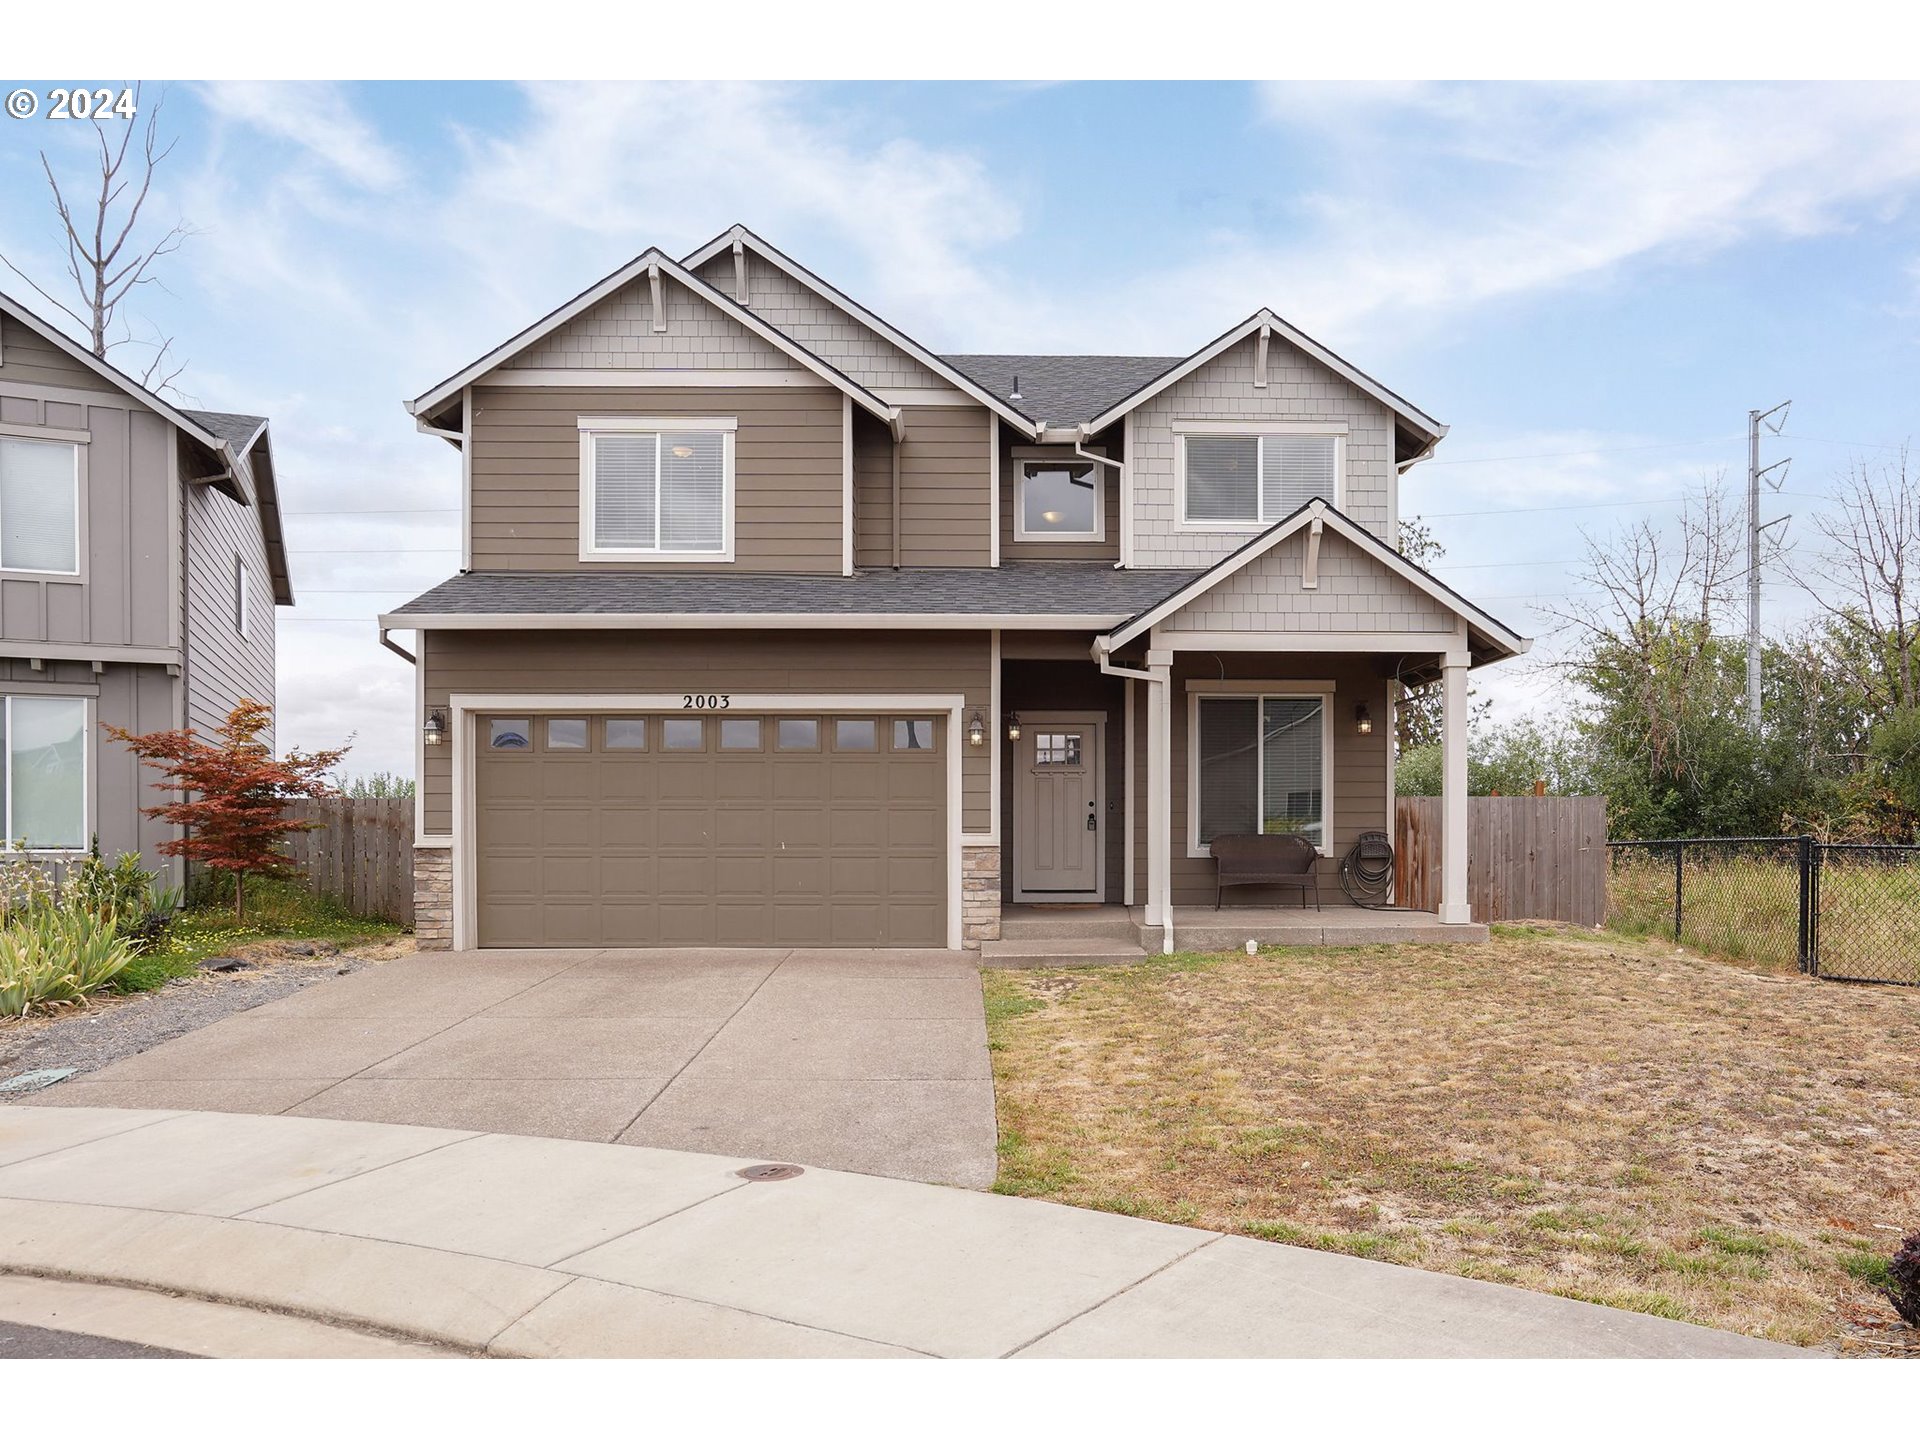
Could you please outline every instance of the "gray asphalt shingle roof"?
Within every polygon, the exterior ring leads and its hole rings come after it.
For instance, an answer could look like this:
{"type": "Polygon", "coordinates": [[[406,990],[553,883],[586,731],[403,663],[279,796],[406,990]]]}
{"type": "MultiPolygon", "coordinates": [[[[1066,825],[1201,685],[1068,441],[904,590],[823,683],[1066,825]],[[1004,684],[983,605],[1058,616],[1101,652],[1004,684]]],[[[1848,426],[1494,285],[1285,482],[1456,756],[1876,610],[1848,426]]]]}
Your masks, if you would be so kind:
{"type": "Polygon", "coordinates": [[[1187,357],[1176,356],[955,354],[939,357],[994,394],[1005,397],[1034,419],[1061,426],[1082,423],[1096,417],[1187,357]],[[1022,399],[1009,399],[1014,377],[1018,377],[1022,399]]]}
{"type": "Polygon", "coordinates": [[[226,440],[237,451],[253,437],[266,422],[267,418],[235,413],[186,409],[181,412],[201,425],[218,438],[226,440]]]}
{"type": "Polygon", "coordinates": [[[395,615],[580,614],[726,614],[1133,615],[1173,593],[1203,572],[1194,570],[1119,571],[1104,563],[1030,562],[983,568],[864,569],[851,576],[707,575],[644,573],[572,574],[483,572],[457,575],[399,607],[395,615]]]}

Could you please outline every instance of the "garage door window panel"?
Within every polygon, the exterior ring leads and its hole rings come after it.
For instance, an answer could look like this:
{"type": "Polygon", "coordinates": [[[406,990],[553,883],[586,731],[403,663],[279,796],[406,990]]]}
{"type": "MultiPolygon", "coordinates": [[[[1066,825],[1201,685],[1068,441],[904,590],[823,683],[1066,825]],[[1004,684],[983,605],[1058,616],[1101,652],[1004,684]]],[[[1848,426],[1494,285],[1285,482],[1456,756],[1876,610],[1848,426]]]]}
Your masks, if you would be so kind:
{"type": "Polygon", "coordinates": [[[492,750],[527,751],[532,747],[532,723],[527,717],[511,718],[495,717],[488,720],[488,745],[492,750]]]}
{"type": "Polygon", "coordinates": [[[820,750],[819,721],[813,718],[782,718],[777,721],[777,745],[781,751],[816,751],[820,750]]]}
{"type": "Polygon", "coordinates": [[[588,749],[589,721],[583,718],[556,718],[548,718],[545,724],[547,750],[553,751],[584,751],[588,749]]]}
{"type": "Polygon", "coordinates": [[[719,743],[722,751],[759,751],[763,748],[762,733],[762,722],[757,718],[730,717],[719,720],[719,743]]]}
{"type": "Polygon", "coordinates": [[[676,718],[666,718],[662,723],[662,744],[664,750],[679,752],[697,752],[705,749],[705,724],[702,719],[676,718]]]}
{"type": "Polygon", "coordinates": [[[607,750],[628,750],[645,751],[648,747],[648,722],[644,717],[634,718],[609,718],[605,721],[604,744],[607,750]]]}
{"type": "Polygon", "coordinates": [[[934,721],[929,718],[897,719],[893,722],[893,749],[897,752],[912,752],[931,753],[934,749],[934,721]]]}
{"type": "Polygon", "coordinates": [[[872,752],[878,750],[877,723],[874,719],[858,718],[839,718],[834,721],[834,749],[840,752],[872,752]]]}

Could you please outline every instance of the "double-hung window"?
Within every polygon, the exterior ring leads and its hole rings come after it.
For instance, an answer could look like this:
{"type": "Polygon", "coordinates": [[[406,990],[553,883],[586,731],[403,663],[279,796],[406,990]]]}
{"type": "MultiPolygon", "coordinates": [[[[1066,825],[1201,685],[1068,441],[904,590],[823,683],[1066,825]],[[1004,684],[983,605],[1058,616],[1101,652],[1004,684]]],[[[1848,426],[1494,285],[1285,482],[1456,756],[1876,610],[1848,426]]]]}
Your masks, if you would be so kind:
{"type": "Polygon", "coordinates": [[[581,559],[588,560],[723,561],[733,559],[734,425],[733,418],[582,417],[579,422],[581,445],[581,559]]]}
{"type": "Polygon", "coordinates": [[[1328,825],[1332,767],[1327,695],[1237,694],[1195,696],[1190,721],[1193,727],[1190,830],[1192,854],[1204,854],[1208,843],[1222,836],[1256,834],[1300,834],[1325,852],[1329,843],[1328,825]]]}
{"type": "Polygon", "coordinates": [[[79,574],[79,483],[80,445],[64,441],[47,441],[0,436],[0,569],[71,575],[79,574]]]}
{"type": "Polygon", "coordinates": [[[6,843],[21,842],[31,850],[81,850],[87,846],[87,700],[78,697],[0,696],[0,729],[4,730],[0,771],[0,813],[4,813],[6,843]]]}
{"type": "Polygon", "coordinates": [[[1182,523],[1193,526],[1233,528],[1275,524],[1315,497],[1338,506],[1344,437],[1338,433],[1283,431],[1235,433],[1210,428],[1180,432],[1182,523]]]}

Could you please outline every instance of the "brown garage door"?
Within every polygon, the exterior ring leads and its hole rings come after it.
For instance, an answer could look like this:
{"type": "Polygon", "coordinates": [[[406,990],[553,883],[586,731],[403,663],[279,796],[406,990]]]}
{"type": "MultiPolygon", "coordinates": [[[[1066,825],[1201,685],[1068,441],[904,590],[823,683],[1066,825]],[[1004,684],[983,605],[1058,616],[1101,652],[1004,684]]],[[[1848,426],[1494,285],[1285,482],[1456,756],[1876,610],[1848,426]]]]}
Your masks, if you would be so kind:
{"type": "Polygon", "coordinates": [[[481,946],[865,945],[938,947],[946,945],[946,736],[937,716],[835,716],[819,715],[483,715],[476,717],[476,913],[481,946]]]}

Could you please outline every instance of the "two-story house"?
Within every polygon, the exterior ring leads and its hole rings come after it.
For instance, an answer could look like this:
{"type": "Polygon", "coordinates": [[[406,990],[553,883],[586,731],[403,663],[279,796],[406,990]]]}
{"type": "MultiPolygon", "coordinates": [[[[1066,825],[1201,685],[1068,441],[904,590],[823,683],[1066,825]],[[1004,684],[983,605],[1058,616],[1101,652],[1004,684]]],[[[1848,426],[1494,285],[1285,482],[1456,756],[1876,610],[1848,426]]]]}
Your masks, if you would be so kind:
{"type": "Polygon", "coordinates": [[[974,946],[998,937],[1003,907],[1033,904],[1129,906],[1146,942],[1171,948],[1183,906],[1214,906],[1214,838],[1286,831],[1313,841],[1324,900],[1340,900],[1336,863],[1360,831],[1392,829],[1392,681],[1445,687],[1444,924],[1466,925],[1464,695],[1469,668],[1523,652],[1526,640],[1396,553],[1399,475],[1432,452],[1446,427],[1266,309],[1185,356],[936,354],[742,227],[678,260],[652,249],[409,403],[417,424],[461,453],[462,572],[380,620],[417,634],[421,796],[417,841],[420,942],[445,946],[974,946]]]}
{"type": "Polygon", "coordinates": [[[217,724],[244,697],[272,704],[275,694],[275,606],[292,604],[267,420],[255,416],[182,409],[149,392],[17,301],[0,293],[0,809],[5,841],[53,859],[97,844],[107,856],[136,849],[180,883],[180,863],[160,859],[155,848],[175,832],[139,812],[171,798],[154,787],[154,773],[101,732],[105,723],[136,731],[217,724]]]}

